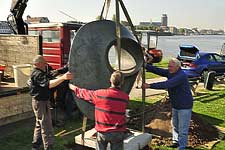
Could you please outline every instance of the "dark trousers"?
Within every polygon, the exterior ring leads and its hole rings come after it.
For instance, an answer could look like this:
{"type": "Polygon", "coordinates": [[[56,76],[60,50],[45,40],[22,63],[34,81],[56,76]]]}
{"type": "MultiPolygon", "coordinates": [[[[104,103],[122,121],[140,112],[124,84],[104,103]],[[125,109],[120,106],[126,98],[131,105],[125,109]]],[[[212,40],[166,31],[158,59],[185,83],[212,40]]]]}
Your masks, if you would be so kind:
{"type": "Polygon", "coordinates": [[[125,134],[124,132],[111,132],[105,133],[101,132],[97,132],[97,139],[96,146],[96,150],[105,150],[107,149],[107,145],[110,144],[110,150],[124,150],[124,144],[123,142],[125,134]]]}
{"type": "Polygon", "coordinates": [[[42,144],[41,142],[43,141],[44,149],[47,150],[51,149],[51,148],[53,144],[54,133],[53,130],[52,122],[50,108],[50,102],[48,101],[37,101],[34,99],[32,99],[32,106],[34,113],[36,121],[35,125],[33,139],[33,143],[32,141],[33,146],[38,146],[42,144]]]}

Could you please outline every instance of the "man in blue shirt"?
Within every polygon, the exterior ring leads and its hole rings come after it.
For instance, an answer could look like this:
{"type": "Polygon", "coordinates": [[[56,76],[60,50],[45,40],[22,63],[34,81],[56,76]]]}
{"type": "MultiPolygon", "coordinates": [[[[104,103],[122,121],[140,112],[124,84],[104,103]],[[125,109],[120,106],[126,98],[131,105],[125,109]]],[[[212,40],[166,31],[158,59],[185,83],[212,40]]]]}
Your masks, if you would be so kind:
{"type": "Polygon", "coordinates": [[[189,83],[188,78],[181,68],[181,62],[175,58],[172,58],[169,62],[168,69],[164,69],[158,68],[149,64],[146,65],[146,70],[161,76],[167,77],[168,80],[161,82],[154,83],[148,84],[144,84],[142,88],[162,89],[168,89],[169,96],[172,106],[172,125],[173,143],[171,147],[178,147],[179,150],[184,150],[187,144],[188,136],[189,124],[190,124],[192,109],[193,103],[193,99],[189,83]]]}

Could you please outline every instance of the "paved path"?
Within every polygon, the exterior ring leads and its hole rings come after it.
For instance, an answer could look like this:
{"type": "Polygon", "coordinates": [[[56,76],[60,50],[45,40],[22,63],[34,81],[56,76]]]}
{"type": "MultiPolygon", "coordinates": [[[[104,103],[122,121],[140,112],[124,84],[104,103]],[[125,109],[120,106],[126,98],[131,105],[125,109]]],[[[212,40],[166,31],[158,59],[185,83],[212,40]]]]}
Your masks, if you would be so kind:
{"type": "MultiPolygon", "coordinates": [[[[160,94],[164,94],[168,91],[164,90],[160,90],[150,89],[146,89],[146,97],[147,97],[160,94]]],[[[134,87],[136,86],[134,86],[131,91],[130,94],[130,98],[141,98],[142,96],[142,90],[141,88],[137,89],[134,87]]],[[[157,82],[164,81],[167,79],[163,77],[159,77],[161,78],[148,79],[147,78],[146,83],[152,83],[157,82]]]]}

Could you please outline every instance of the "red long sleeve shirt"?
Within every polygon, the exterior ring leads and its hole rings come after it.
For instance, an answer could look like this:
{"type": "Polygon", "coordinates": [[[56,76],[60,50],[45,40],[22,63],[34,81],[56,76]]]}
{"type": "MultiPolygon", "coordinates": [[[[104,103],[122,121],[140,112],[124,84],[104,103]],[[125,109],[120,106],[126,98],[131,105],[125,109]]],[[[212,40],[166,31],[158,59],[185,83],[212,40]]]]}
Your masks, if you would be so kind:
{"type": "Polygon", "coordinates": [[[99,132],[109,132],[126,131],[126,119],[125,115],[126,109],[127,106],[129,101],[129,95],[120,90],[115,88],[102,89],[94,91],[92,90],[83,89],[76,87],[75,86],[74,91],[76,96],[92,103],[95,105],[95,129],[99,132]]]}

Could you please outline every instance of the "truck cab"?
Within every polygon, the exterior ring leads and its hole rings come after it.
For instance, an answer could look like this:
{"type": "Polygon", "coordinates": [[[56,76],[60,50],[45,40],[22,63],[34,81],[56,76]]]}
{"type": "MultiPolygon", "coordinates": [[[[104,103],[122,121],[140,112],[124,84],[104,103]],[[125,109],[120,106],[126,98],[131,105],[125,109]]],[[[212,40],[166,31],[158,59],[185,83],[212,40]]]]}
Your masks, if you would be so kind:
{"type": "Polygon", "coordinates": [[[137,30],[139,40],[141,44],[141,46],[146,50],[144,51],[152,55],[153,59],[152,63],[157,63],[161,61],[163,56],[162,50],[158,49],[157,50],[158,40],[158,32],[151,30],[137,30]]]}
{"type": "Polygon", "coordinates": [[[47,62],[53,69],[57,69],[64,66],[68,61],[70,48],[73,38],[78,30],[82,25],[83,24],[77,23],[40,23],[36,24],[29,24],[28,27],[28,34],[31,35],[41,35],[42,37],[42,48],[40,54],[42,54],[45,58],[47,62]]]}

